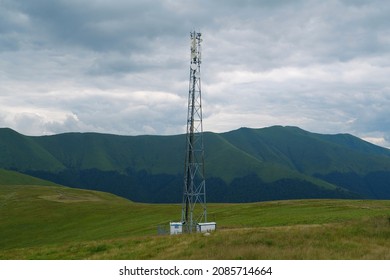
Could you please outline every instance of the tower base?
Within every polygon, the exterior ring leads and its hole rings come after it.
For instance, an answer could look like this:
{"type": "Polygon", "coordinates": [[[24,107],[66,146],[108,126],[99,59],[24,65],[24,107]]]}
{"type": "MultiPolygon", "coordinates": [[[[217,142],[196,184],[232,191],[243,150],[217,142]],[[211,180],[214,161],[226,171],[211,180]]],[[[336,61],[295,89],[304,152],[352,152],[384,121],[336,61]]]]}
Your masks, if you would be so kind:
{"type": "MultiPolygon", "coordinates": [[[[211,232],[216,230],[216,222],[207,222],[203,223],[198,223],[196,226],[196,232],[202,233],[211,232]]],[[[184,233],[183,228],[184,227],[182,222],[170,222],[170,235],[173,235],[180,234],[184,233]]]]}

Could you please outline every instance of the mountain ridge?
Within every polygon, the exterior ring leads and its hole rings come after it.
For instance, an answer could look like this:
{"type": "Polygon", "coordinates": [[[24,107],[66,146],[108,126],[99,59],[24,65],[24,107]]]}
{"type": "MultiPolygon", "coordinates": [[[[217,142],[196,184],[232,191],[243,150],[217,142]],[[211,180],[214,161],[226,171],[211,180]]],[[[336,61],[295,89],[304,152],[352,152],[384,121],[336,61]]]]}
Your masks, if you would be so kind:
{"type": "MultiPolygon", "coordinates": [[[[390,150],[375,145],[348,134],[337,134],[331,135],[312,133],[296,127],[273,126],[259,129],[242,128],[222,133],[204,132],[206,173],[208,190],[208,200],[219,202],[246,202],[264,200],[299,198],[390,198],[390,150]],[[353,177],[353,184],[348,180],[353,177]]],[[[64,185],[81,188],[108,191],[136,201],[147,202],[180,202],[181,198],[183,165],[184,161],[185,135],[159,136],[146,135],[128,136],[91,132],[83,133],[65,133],[47,136],[26,136],[7,128],[0,128],[0,168],[10,169],[64,185]]]]}

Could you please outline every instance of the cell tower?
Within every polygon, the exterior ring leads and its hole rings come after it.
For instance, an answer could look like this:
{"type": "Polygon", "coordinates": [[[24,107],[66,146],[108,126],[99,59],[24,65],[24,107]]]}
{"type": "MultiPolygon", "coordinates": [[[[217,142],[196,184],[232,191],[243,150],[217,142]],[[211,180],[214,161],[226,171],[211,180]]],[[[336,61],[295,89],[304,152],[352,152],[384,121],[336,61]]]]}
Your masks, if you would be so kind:
{"type": "Polygon", "coordinates": [[[201,74],[200,70],[201,60],[201,33],[193,32],[190,33],[191,41],[191,51],[190,70],[187,119],[186,146],[186,150],[184,168],[184,181],[182,211],[182,218],[183,230],[190,233],[195,230],[198,223],[207,222],[206,194],[204,168],[204,153],[203,134],[202,113],[201,90],[201,74]]]}
{"type": "Polygon", "coordinates": [[[206,232],[216,230],[216,222],[207,222],[206,195],[204,165],[204,151],[203,134],[202,113],[201,90],[201,74],[200,70],[201,60],[201,33],[194,32],[190,33],[191,43],[190,76],[189,81],[188,106],[187,121],[186,144],[184,171],[184,180],[181,222],[170,222],[170,234],[176,234],[198,232],[206,232]]]}

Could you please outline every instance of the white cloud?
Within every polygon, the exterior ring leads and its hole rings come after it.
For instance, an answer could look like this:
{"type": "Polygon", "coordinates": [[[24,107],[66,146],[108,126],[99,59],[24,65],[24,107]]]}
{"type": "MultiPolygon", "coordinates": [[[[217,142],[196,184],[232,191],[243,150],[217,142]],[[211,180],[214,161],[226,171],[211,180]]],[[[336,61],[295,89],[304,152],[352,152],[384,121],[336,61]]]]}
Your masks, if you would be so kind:
{"type": "Polygon", "coordinates": [[[389,141],[388,141],[383,137],[360,137],[364,140],[368,142],[372,143],[376,145],[382,146],[390,149],[389,141]]]}

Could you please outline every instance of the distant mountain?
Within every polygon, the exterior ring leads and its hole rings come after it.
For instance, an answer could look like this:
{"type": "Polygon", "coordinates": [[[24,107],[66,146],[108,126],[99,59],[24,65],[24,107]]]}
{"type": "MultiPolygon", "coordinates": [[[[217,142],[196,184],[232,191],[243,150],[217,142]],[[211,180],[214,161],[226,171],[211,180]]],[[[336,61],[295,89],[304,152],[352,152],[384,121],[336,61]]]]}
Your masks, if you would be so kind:
{"type": "MultiPolygon", "coordinates": [[[[269,200],[301,198],[361,198],[390,199],[390,150],[371,144],[349,134],[325,135],[308,132],[296,127],[273,126],[268,128],[258,129],[243,128],[225,133],[204,133],[206,176],[207,200],[211,202],[245,202],[269,200]]],[[[123,136],[94,133],[68,133],[50,136],[31,137],[22,135],[8,128],[2,128],[0,132],[0,168],[15,170],[64,185],[81,188],[107,191],[136,201],[147,202],[181,202],[182,192],[185,135],[163,136],[123,136]]]]}

